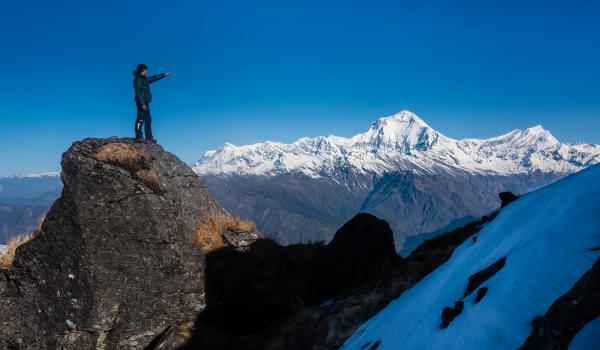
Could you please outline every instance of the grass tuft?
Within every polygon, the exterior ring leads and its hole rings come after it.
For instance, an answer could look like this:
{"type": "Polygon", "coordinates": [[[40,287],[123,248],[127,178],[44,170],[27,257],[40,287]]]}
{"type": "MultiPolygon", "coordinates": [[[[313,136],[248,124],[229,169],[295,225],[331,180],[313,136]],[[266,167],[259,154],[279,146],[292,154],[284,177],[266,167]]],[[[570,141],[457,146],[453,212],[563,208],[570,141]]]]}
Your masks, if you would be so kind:
{"type": "Polygon", "coordinates": [[[242,220],[236,217],[231,217],[224,215],[218,215],[216,216],[212,216],[202,222],[196,231],[196,241],[205,252],[210,252],[225,246],[225,241],[222,234],[227,231],[234,231],[255,232],[257,227],[251,222],[242,220]]]}
{"type": "Polygon", "coordinates": [[[134,177],[138,179],[156,193],[162,193],[163,191],[161,187],[160,182],[158,175],[155,171],[149,170],[141,170],[134,173],[134,177]]]}
{"type": "Polygon", "coordinates": [[[99,148],[95,154],[94,158],[101,161],[121,167],[127,170],[132,174],[142,170],[149,170],[153,159],[144,151],[126,143],[112,142],[114,143],[109,143],[99,148]]]}
{"type": "Polygon", "coordinates": [[[38,234],[42,232],[42,225],[46,216],[44,215],[40,217],[35,228],[28,234],[21,235],[14,237],[8,241],[6,245],[6,249],[0,253],[0,269],[8,269],[13,263],[17,248],[21,246],[29,241],[38,234]]]}
{"type": "Polygon", "coordinates": [[[96,159],[128,170],[132,176],[150,188],[154,192],[159,194],[163,193],[158,175],[155,171],[151,170],[152,158],[143,149],[139,149],[129,144],[114,142],[105,145],[99,148],[94,157],[96,159]]]}
{"type": "Polygon", "coordinates": [[[10,239],[6,246],[6,248],[4,252],[0,254],[0,269],[8,269],[12,265],[15,255],[17,248],[30,241],[34,236],[33,232],[29,234],[16,236],[10,239]]]}

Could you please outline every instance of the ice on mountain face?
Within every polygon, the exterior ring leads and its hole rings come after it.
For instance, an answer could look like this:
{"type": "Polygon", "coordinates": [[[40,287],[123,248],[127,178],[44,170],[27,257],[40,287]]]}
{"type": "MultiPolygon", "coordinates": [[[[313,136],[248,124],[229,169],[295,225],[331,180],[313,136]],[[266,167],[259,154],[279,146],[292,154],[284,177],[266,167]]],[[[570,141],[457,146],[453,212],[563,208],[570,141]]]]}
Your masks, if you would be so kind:
{"type": "Polygon", "coordinates": [[[219,150],[208,151],[193,168],[198,174],[276,175],[286,173],[299,173],[315,178],[351,171],[363,174],[381,175],[387,172],[412,171],[419,173],[459,173],[503,175],[526,174],[537,171],[567,174],[580,170],[590,165],[600,162],[600,145],[574,144],[561,144],[551,133],[539,125],[525,130],[516,130],[504,135],[484,140],[472,139],[454,140],[436,131],[412,112],[403,111],[394,115],[378,119],[367,131],[349,138],[333,136],[310,138],[302,138],[291,144],[272,142],[259,143],[240,147],[227,143],[219,150]]]}
{"type": "Polygon", "coordinates": [[[458,247],[448,261],[394,301],[378,314],[360,327],[344,345],[342,349],[359,349],[368,342],[381,341],[379,349],[517,349],[532,331],[531,319],[544,313],[556,299],[568,291],[579,278],[594,264],[600,253],[591,249],[600,246],[600,180],[600,165],[596,165],[537,191],[528,194],[504,208],[496,218],[479,232],[477,241],[468,240],[458,247]],[[451,307],[464,296],[469,276],[485,269],[502,258],[506,258],[505,266],[480,286],[488,289],[482,300],[475,304],[476,291],[463,299],[464,307],[461,313],[444,329],[440,329],[441,315],[445,307],[451,307]]]}
{"type": "Polygon", "coordinates": [[[5,245],[0,245],[0,254],[1,254],[5,251],[6,247],[5,245]]]}

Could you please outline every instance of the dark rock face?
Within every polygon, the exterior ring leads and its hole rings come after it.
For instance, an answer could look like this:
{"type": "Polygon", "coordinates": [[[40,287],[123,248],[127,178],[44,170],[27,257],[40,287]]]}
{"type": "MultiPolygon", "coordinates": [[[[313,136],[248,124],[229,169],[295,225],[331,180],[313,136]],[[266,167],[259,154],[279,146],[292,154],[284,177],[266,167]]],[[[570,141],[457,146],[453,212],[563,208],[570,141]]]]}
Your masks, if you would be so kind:
{"type": "MultiPolygon", "coordinates": [[[[61,197],[52,206],[42,226],[42,232],[31,241],[19,248],[12,267],[0,273],[0,349],[140,349],[168,333],[178,329],[191,320],[205,307],[204,255],[194,242],[194,231],[202,219],[210,215],[224,213],[200,179],[182,161],[155,144],[136,144],[130,139],[87,139],[75,143],[62,157],[62,179],[64,186],[61,197]],[[156,175],[160,183],[161,192],[155,191],[125,168],[95,159],[96,151],[110,143],[123,143],[150,157],[147,170],[156,175]]],[[[184,340],[173,335],[169,339],[172,347],[184,340]]]]}
{"type": "Polygon", "coordinates": [[[505,191],[507,192],[503,192],[499,193],[499,195],[501,202],[501,206],[502,208],[506,206],[512,202],[518,199],[519,197],[511,192],[505,191]]]}
{"type": "Polygon", "coordinates": [[[570,290],[555,301],[546,312],[545,315],[534,319],[532,332],[520,349],[524,350],[543,349],[567,349],[575,336],[588,322],[600,317],[600,259],[597,259],[593,266],[580,278],[570,290]]]}
{"type": "MultiPolygon", "coordinates": [[[[461,300],[455,301],[454,307],[446,307],[442,310],[441,317],[442,322],[439,327],[443,329],[447,328],[456,317],[461,314],[465,303],[462,300],[469,295],[483,283],[494,275],[504,267],[506,261],[506,257],[504,257],[486,268],[468,277],[468,283],[466,291],[461,300]]],[[[475,301],[476,304],[483,299],[488,290],[487,286],[478,289],[475,301]]],[[[474,240],[472,241],[476,242],[476,236],[473,236],[474,240]]]]}
{"type": "Polygon", "coordinates": [[[450,324],[457,316],[461,314],[464,307],[464,302],[462,301],[456,301],[453,308],[447,307],[444,308],[442,312],[441,317],[442,321],[439,327],[443,329],[447,328],[450,324]]]}
{"type": "Polygon", "coordinates": [[[506,261],[506,257],[503,257],[483,270],[480,271],[470,276],[469,275],[467,288],[463,298],[469,295],[483,283],[489,279],[493,276],[504,267],[506,261]]]}
{"type": "Polygon", "coordinates": [[[196,333],[186,348],[195,349],[264,349],[274,331],[282,320],[308,307],[317,305],[328,299],[338,297],[344,292],[367,288],[389,274],[400,259],[395,252],[392,232],[387,223],[369,214],[359,214],[336,232],[333,240],[328,245],[318,244],[302,244],[283,246],[269,240],[259,240],[250,245],[247,250],[241,251],[231,248],[221,249],[207,254],[206,280],[207,309],[199,317],[196,323],[196,333]]]}
{"type": "MultiPolygon", "coordinates": [[[[398,259],[386,273],[360,288],[354,288],[348,293],[342,292],[338,297],[316,306],[308,306],[276,325],[270,328],[268,336],[260,349],[275,350],[281,349],[296,350],[311,350],[338,349],[348,337],[352,335],[359,326],[385,307],[389,302],[399,297],[403,292],[411,287],[450,258],[455,248],[475,234],[487,223],[495,217],[496,213],[436,237],[427,240],[405,259],[398,259]]],[[[380,346],[372,343],[364,347],[367,349],[371,346],[380,346]]],[[[247,347],[240,347],[237,349],[250,349],[247,347]]]]}
{"type": "Polygon", "coordinates": [[[243,251],[249,249],[250,245],[260,239],[259,235],[256,232],[240,230],[228,230],[222,233],[223,238],[226,245],[235,249],[239,251],[243,251]]]}
{"type": "Polygon", "coordinates": [[[477,303],[481,301],[484,298],[488,291],[488,287],[482,287],[477,290],[476,298],[475,299],[475,303],[477,303]]]}

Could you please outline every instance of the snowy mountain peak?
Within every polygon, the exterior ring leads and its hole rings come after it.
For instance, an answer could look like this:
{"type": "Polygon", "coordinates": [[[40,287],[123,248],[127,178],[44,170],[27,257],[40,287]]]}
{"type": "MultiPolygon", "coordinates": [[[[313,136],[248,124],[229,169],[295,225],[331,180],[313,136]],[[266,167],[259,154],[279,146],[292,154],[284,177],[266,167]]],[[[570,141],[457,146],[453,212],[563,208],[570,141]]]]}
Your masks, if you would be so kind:
{"type": "Polygon", "coordinates": [[[413,123],[423,127],[429,127],[424,121],[411,111],[403,110],[393,115],[385,117],[380,118],[373,124],[381,124],[385,125],[386,124],[402,122],[407,123],[413,123]]]}
{"type": "Polygon", "coordinates": [[[384,150],[395,149],[404,153],[410,153],[410,150],[428,150],[440,135],[415,114],[409,111],[404,110],[391,116],[381,118],[371,125],[370,129],[365,133],[354,136],[351,140],[360,145],[370,145],[375,150],[384,150]]]}
{"type": "Polygon", "coordinates": [[[393,115],[377,119],[367,131],[349,138],[336,136],[302,138],[291,144],[285,144],[270,141],[237,147],[227,142],[220,150],[206,152],[193,169],[200,174],[271,175],[289,173],[299,173],[312,177],[332,176],[353,172],[381,175],[388,172],[413,171],[420,173],[436,173],[440,170],[455,173],[459,171],[471,173],[502,174],[520,174],[538,171],[565,174],[575,172],[600,161],[600,145],[586,144],[562,144],[548,131],[539,125],[523,130],[516,130],[501,136],[482,140],[476,139],[454,140],[434,130],[414,113],[404,110],[393,115]]]}
{"type": "Polygon", "coordinates": [[[535,127],[528,128],[524,131],[524,135],[531,139],[537,140],[541,142],[546,142],[552,144],[558,144],[559,142],[549,131],[545,129],[540,125],[533,126],[535,127]]]}

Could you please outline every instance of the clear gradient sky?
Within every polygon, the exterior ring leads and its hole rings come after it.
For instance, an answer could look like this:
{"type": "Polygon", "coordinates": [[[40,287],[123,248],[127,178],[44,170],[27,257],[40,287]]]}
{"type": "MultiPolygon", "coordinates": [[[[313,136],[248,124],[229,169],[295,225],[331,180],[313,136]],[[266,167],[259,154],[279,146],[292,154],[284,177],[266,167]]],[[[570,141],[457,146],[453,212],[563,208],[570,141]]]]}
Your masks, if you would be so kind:
{"type": "Polygon", "coordinates": [[[239,145],[267,140],[290,142],[300,137],[334,134],[346,137],[365,130],[376,118],[408,108],[440,132],[455,138],[493,136],[540,123],[562,141],[600,143],[600,1],[585,1],[447,1],[260,1],[119,1],[115,0],[41,1],[0,1],[0,175],[59,170],[60,155],[71,142],[85,137],[132,136],[135,113],[132,86],[132,70],[140,61],[149,65],[151,73],[172,70],[174,75],[152,85],[154,100],[152,106],[155,134],[161,144],[187,162],[196,161],[205,151],[229,142],[239,145]]]}

